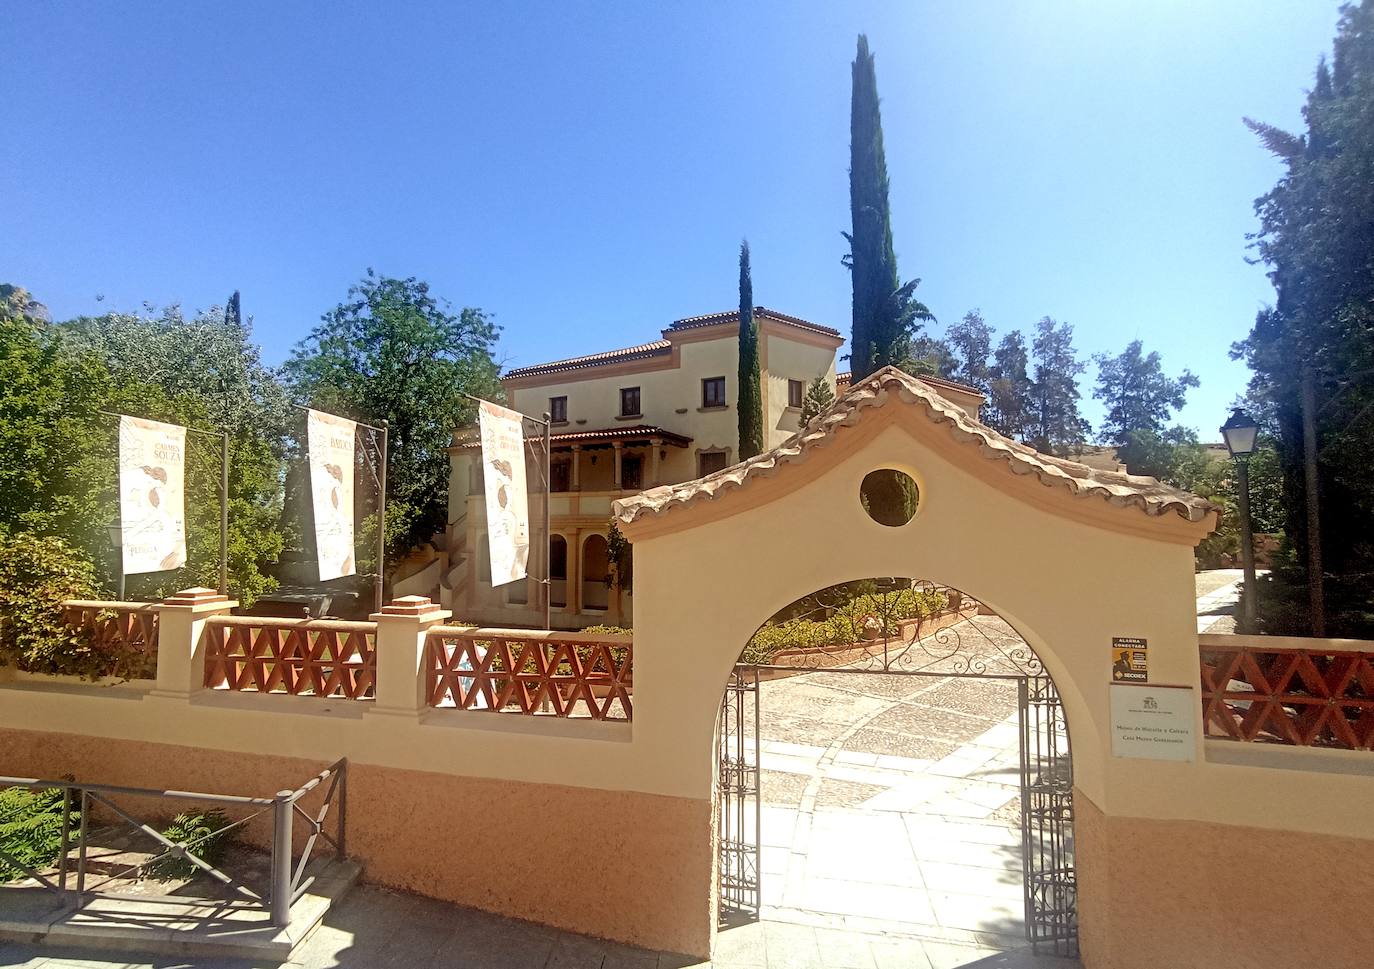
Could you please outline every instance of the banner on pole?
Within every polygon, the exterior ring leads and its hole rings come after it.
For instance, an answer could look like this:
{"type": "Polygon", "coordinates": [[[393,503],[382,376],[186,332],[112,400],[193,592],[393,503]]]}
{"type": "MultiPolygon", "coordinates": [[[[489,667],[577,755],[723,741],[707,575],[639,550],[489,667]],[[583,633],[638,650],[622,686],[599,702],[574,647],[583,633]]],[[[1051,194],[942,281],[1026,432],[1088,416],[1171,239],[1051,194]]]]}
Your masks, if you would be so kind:
{"type": "Polygon", "coordinates": [[[522,414],[482,400],[479,406],[491,579],[493,586],[503,585],[526,577],[530,539],[529,534],[528,503],[522,414]]]}
{"type": "Polygon", "coordinates": [[[307,441],[318,569],[321,581],[356,574],[354,528],[355,507],[354,498],[356,423],[341,417],[309,409],[307,416],[307,441]]]}
{"type": "Polygon", "coordinates": [[[124,574],[139,574],[176,569],[185,564],[187,557],[185,534],[184,473],[186,431],[184,427],[121,415],[119,427],[119,472],[122,569],[124,574]]]}

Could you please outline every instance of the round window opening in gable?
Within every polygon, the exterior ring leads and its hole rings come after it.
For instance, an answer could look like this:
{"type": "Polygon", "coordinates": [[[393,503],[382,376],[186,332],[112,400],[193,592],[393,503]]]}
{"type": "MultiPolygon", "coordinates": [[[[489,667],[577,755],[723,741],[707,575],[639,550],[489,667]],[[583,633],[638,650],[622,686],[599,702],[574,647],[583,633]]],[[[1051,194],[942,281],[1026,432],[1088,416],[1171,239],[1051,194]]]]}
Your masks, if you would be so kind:
{"type": "Polygon", "coordinates": [[[878,469],[867,474],[861,483],[859,499],[864,511],[876,522],[884,526],[899,527],[911,521],[917,510],[919,502],[919,489],[911,476],[895,469],[878,469]]]}

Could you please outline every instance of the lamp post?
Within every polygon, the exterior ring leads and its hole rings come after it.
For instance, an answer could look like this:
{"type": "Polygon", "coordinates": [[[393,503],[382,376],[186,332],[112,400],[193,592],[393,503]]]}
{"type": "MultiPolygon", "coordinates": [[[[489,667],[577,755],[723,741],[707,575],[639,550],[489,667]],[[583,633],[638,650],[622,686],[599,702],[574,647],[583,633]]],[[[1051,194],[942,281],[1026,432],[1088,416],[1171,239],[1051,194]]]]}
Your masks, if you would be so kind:
{"type": "Polygon", "coordinates": [[[122,533],[122,520],[116,519],[107,526],[107,530],[115,555],[115,563],[117,574],[117,601],[123,602],[125,598],[125,578],[123,558],[122,533]]]}
{"type": "Polygon", "coordinates": [[[1249,632],[1254,630],[1256,582],[1252,530],[1249,501],[1248,461],[1255,448],[1258,429],[1257,423],[1240,409],[1235,409],[1229,419],[1220,429],[1229,452],[1236,463],[1238,474],[1239,513],[1241,530],[1242,561],[1244,572],[1244,589],[1242,599],[1242,614],[1245,631],[1249,632]]]}

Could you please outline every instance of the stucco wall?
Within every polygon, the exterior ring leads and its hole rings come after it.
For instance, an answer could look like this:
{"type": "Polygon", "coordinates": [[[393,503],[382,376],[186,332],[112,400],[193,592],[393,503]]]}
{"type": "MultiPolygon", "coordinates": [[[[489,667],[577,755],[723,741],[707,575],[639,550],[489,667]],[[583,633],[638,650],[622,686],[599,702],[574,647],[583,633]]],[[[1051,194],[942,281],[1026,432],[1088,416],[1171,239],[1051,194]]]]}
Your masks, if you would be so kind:
{"type": "MultiPolygon", "coordinates": [[[[348,772],[347,831],[349,854],[363,864],[366,881],[629,944],[651,939],[671,952],[702,952],[709,943],[710,857],[697,846],[710,841],[710,802],[549,784],[534,784],[383,767],[355,761],[348,772]]],[[[326,763],[293,757],[0,728],[0,770],[18,776],[50,777],[69,772],[85,782],[264,796],[299,786],[326,763]]],[[[138,805],[149,811],[167,810],[156,802],[138,805]]],[[[267,838],[262,827],[250,840],[267,838]]],[[[129,798],[116,801],[129,810],[129,798]]]]}
{"type": "Polygon", "coordinates": [[[817,376],[825,377],[833,392],[835,380],[835,354],[833,350],[789,340],[775,334],[762,336],[761,353],[767,364],[763,379],[763,391],[765,407],[764,420],[766,435],[765,446],[769,448],[779,445],[799,429],[800,408],[789,408],[788,403],[788,380],[802,381],[804,395],[806,389],[817,376]]]}

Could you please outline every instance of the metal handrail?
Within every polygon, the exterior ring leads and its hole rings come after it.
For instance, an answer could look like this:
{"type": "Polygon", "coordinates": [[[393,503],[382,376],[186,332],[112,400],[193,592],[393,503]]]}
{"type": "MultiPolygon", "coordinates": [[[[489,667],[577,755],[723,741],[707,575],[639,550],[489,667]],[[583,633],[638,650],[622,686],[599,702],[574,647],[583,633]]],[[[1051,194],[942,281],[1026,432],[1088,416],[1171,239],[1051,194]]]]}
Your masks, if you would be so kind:
{"type": "MultiPolygon", "coordinates": [[[[0,850],[0,858],[61,898],[65,906],[76,909],[102,885],[143,869],[167,856],[181,858],[248,901],[269,908],[272,925],[285,928],[289,921],[290,905],[306,891],[312,881],[303,877],[319,838],[331,844],[338,859],[346,857],[347,758],[339,759],[295,789],[279,791],[273,798],[171,790],[161,790],[109,784],[88,784],[73,780],[0,776],[0,788],[55,789],[63,791],[63,823],[56,881],[37,872],[0,850]],[[265,898],[226,873],[190,853],[190,849],[205,840],[247,823],[269,811],[273,814],[270,884],[265,898]],[[175,843],[147,824],[137,820],[109,799],[116,795],[184,800],[261,808],[215,832],[187,842],[175,843]],[[90,887],[86,886],[89,809],[95,802],[114,812],[122,820],[164,847],[160,853],[111,875],[90,887]],[[67,888],[71,850],[71,823],[74,796],[79,796],[76,889],[67,888]],[[293,868],[293,827],[295,815],[300,814],[310,830],[298,864],[293,868]],[[320,810],[312,817],[297,802],[329,780],[320,810]],[[338,797],[336,830],[332,835],[323,829],[338,797]]],[[[120,898],[117,892],[99,894],[120,898]]]]}

